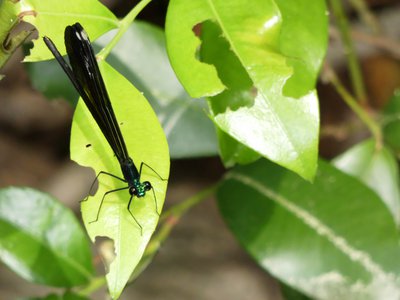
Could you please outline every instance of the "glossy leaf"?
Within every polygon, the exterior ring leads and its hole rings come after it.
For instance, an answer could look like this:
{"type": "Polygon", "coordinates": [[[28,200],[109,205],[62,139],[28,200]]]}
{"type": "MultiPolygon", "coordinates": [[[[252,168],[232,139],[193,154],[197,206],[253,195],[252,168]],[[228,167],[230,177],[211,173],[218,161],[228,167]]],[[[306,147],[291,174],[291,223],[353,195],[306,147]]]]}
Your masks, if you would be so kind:
{"type": "MultiPolygon", "coordinates": [[[[179,82],[170,65],[165,46],[165,37],[163,32],[159,27],[142,22],[134,22],[121,39],[108,58],[108,62],[137,87],[150,102],[157,114],[167,137],[172,158],[182,158],[217,155],[216,136],[214,126],[206,112],[207,106],[204,99],[191,99],[179,82]]],[[[104,47],[110,40],[113,32],[100,39],[97,43],[104,47]]]]}
{"type": "Polygon", "coordinates": [[[48,195],[32,189],[12,187],[0,190],[0,258],[8,267],[25,279],[31,282],[60,287],[70,287],[87,283],[91,278],[92,274],[91,255],[88,241],[75,216],[65,207],[48,195]]]}
{"type": "MultiPolygon", "coordinates": [[[[326,49],[327,33],[327,23],[325,1],[314,1],[312,6],[308,1],[239,0],[231,1],[214,0],[206,1],[198,1],[172,0],[169,6],[166,25],[167,44],[172,66],[186,89],[193,96],[212,96],[222,92],[226,86],[226,91],[211,100],[215,121],[222,130],[261,155],[311,180],[316,172],[319,120],[317,96],[314,86],[326,49]],[[220,33],[211,33],[211,39],[203,38],[201,54],[206,54],[205,63],[196,60],[196,53],[201,41],[193,34],[193,27],[200,23],[213,23],[220,33]]],[[[209,28],[204,28],[206,35],[209,28]]]]}
{"type": "Polygon", "coordinates": [[[31,55],[25,58],[25,61],[37,61],[54,58],[53,56],[42,41],[41,37],[46,36],[51,38],[62,54],[65,54],[64,38],[62,33],[67,25],[71,25],[77,22],[81,23],[92,39],[94,40],[104,33],[113,28],[118,28],[118,19],[100,2],[96,0],[89,0],[81,1],[77,0],[63,1],[43,0],[26,0],[19,2],[20,7],[19,12],[23,20],[32,24],[38,29],[40,38],[34,42],[35,47],[31,51],[31,55]]]}
{"type": "Polygon", "coordinates": [[[392,152],[385,145],[382,149],[377,149],[374,140],[370,139],[354,146],[333,160],[333,164],[339,169],[358,178],[362,181],[379,195],[391,212],[396,223],[400,227],[400,203],[399,174],[397,161],[392,152]]]}
{"type": "Polygon", "coordinates": [[[257,262],[271,274],[296,289],[315,299],[396,299],[400,297],[400,260],[394,259],[400,255],[399,237],[396,226],[388,210],[376,194],[355,178],[345,174],[321,160],[314,184],[306,182],[294,174],[263,160],[251,165],[236,168],[228,174],[218,193],[218,201],[222,215],[238,240],[257,262]]]}
{"type": "MultiPolygon", "coordinates": [[[[148,192],[144,198],[134,198],[131,210],[143,229],[142,235],[139,227],[130,214],[127,208],[130,197],[128,190],[124,190],[108,194],[100,208],[100,203],[105,192],[128,186],[127,184],[107,175],[99,176],[100,187],[95,195],[82,203],[81,208],[84,222],[90,237],[94,241],[96,237],[107,237],[113,240],[114,244],[116,257],[109,267],[109,271],[106,276],[110,293],[114,300],[118,298],[127,281],[143,254],[145,248],[156,227],[159,218],[154,197],[152,191],[148,192]],[[100,217],[97,222],[93,222],[98,212],[100,217]]],[[[166,191],[167,181],[162,181],[155,172],[164,179],[168,179],[169,171],[169,159],[167,141],[155,114],[142,94],[133,87],[129,82],[102,60],[99,65],[129,152],[137,167],[143,162],[150,166],[154,171],[144,165],[141,180],[150,181],[154,189],[159,213],[162,209],[166,191]]],[[[97,174],[101,171],[105,171],[120,177],[122,176],[119,164],[110,147],[82,101],[78,102],[74,117],[71,135],[71,158],[80,164],[94,168],[97,174]]]]}

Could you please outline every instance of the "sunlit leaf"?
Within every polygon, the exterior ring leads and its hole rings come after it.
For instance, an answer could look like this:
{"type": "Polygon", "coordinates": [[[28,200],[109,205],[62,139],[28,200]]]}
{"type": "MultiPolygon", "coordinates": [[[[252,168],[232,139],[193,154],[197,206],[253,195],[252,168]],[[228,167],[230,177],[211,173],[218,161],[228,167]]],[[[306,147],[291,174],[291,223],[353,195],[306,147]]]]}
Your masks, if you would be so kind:
{"type": "Polygon", "coordinates": [[[31,51],[31,55],[25,58],[25,61],[36,61],[53,58],[53,56],[41,39],[45,35],[51,38],[62,54],[66,54],[64,46],[64,37],[62,33],[67,25],[71,25],[77,22],[81,23],[90,36],[93,40],[113,28],[118,27],[118,21],[111,11],[97,0],[88,0],[82,1],[76,0],[64,1],[42,0],[26,0],[18,2],[20,7],[19,11],[20,15],[23,20],[32,24],[36,27],[39,32],[39,39],[33,42],[35,46],[31,51]]]}
{"type": "MultiPolygon", "coordinates": [[[[100,187],[94,196],[83,202],[81,207],[83,219],[89,235],[93,241],[98,237],[107,237],[113,240],[116,257],[109,267],[109,271],[106,276],[110,293],[114,299],[118,298],[131,274],[142,256],[145,248],[156,227],[164,201],[169,171],[169,159],[167,141],[155,114],[142,94],[133,87],[129,82],[106,63],[101,61],[100,66],[113,106],[118,121],[130,155],[139,170],[142,161],[150,166],[153,170],[144,165],[141,180],[151,182],[156,198],[150,190],[144,198],[133,198],[131,211],[143,229],[142,234],[139,226],[130,214],[127,208],[130,196],[127,189],[108,194],[100,208],[101,199],[106,192],[120,188],[127,187],[127,184],[110,176],[104,175],[99,176],[100,187]],[[99,212],[99,219],[94,222],[99,212]],[[155,200],[159,211],[157,213],[155,200]]],[[[94,168],[96,172],[105,171],[120,177],[122,176],[119,164],[110,147],[82,101],[80,101],[75,112],[71,135],[71,158],[80,164],[94,168]]]]}
{"type": "Polygon", "coordinates": [[[327,40],[327,23],[325,1],[319,0],[310,5],[308,1],[238,0],[231,1],[215,0],[206,1],[196,0],[192,1],[172,0],[169,6],[166,25],[167,45],[172,65],[180,80],[190,95],[198,97],[219,95],[210,100],[216,124],[224,131],[237,140],[261,155],[299,174],[310,181],[315,174],[317,163],[319,123],[318,101],[315,89],[316,78],[326,50],[327,40]],[[202,42],[195,36],[194,29],[197,24],[202,24],[202,42]],[[198,60],[196,54],[199,47],[204,62],[198,60]]]}

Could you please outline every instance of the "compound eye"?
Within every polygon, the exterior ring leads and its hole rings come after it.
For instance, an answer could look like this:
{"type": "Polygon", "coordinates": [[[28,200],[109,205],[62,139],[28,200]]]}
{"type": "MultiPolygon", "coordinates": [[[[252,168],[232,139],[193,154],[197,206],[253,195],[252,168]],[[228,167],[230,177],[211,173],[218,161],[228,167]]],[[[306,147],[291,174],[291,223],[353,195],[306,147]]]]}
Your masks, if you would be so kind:
{"type": "Polygon", "coordinates": [[[137,195],[137,191],[135,187],[130,187],[129,191],[130,195],[138,196],[137,195]]]}
{"type": "Polygon", "coordinates": [[[143,182],[143,183],[145,191],[148,191],[152,189],[152,186],[150,182],[148,181],[147,181],[143,182]]]}

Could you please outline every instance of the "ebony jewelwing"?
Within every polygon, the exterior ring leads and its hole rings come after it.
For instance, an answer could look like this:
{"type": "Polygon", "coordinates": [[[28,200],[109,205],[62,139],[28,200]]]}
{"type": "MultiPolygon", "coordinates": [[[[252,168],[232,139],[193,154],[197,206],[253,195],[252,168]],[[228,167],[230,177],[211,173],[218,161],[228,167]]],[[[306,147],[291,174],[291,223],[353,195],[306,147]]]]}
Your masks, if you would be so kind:
{"type": "Polygon", "coordinates": [[[145,196],[148,191],[152,190],[156,207],[156,211],[159,215],[154,189],[149,181],[141,181],[142,167],[146,166],[154,172],[161,180],[165,180],[152,168],[143,162],[140,165],[139,171],[129,154],[112,106],[89,39],[83,27],[78,23],[66,27],[64,35],[65,43],[70,65],[63,58],[52,41],[47,37],[42,37],[45,43],[56,59],[82,98],[99,127],[112,149],[119,162],[123,176],[123,178],[107,172],[101,171],[96,177],[96,181],[101,174],[106,174],[127,183],[128,186],[108,191],[103,196],[95,219],[89,223],[97,222],[102,204],[107,194],[121,190],[128,189],[130,196],[127,208],[130,214],[139,227],[142,233],[142,227],[133,214],[130,209],[133,197],[141,198],[145,196]]]}

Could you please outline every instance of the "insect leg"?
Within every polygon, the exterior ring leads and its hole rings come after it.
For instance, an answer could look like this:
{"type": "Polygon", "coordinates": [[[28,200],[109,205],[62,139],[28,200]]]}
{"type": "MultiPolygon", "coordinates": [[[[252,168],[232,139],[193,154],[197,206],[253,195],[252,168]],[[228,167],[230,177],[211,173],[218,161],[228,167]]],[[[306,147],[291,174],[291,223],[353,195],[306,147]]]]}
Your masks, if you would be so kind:
{"type": "Polygon", "coordinates": [[[141,234],[142,236],[143,230],[143,229],[139,222],[138,221],[130,210],[131,203],[133,198],[133,194],[130,198],[130,200],[129,200],[127,208],[130,214],[138,226],[139,226],[141,234]]]}
{"type": "Polygon", "coordinates": [[[156,214],[157,212],[158,216],[160,216],[160,212],[158,211],[158,207],[156,195],[153,187],[151,188],[154,198],[156,210],[156,214]]]}
{"type": "Polygon", "coordinates": [[[145,166],[147,167],[157,175],[160,179],[160,180],[165,181],[167,181],[167,179],[162,178],[153,168],[144,162],[142,162],[140,166],[139,174],[141,175],[142,171],[142,167],[145,166]]]}
{"type": "MultiPolygon", "coordinates": [[[[146,166],[152,171],[163,181],[167,181],[167,179],[162,178],[154,169],[147,164],[143,162],[142,162],[140,166],[139,173],[140,177],[141,175],[143,166],[146,166]]],[[[159,211],[158,210],[158,205],[157,200],[154,189],[152,186],[152,191],[154,198],[156,210],[157,214],[160,215],[159,211]]]]}
{"type": "Polygon", "coordinates": [[[129,187],[130,186],[126,187],[125,187],[112,190],[108,191],[105,193],[104,194],[101,200],[99,208],[97,212],[96,219],[92,221],[89,222],[89,224],[93,223],[98,221],[100,212],[103,202],[105,198],[108,194],[122,190],[128,189],[129,187]]]}
{"type": "Polygon", "coordinates": [[[113,174],[104,171],[100,171],[97,175],[93,182],[92,182],[91,186],[89,190],[89,195],[84,199],[79,202],[83,202],[87,201],[92,192],[93,187],[96,181],[98,181],[98,178],[103,174],[113,177],[121,181],[126,183],[126,180],[113,174]]]}

